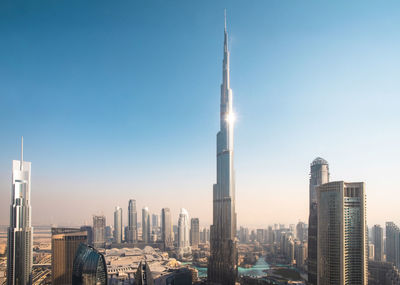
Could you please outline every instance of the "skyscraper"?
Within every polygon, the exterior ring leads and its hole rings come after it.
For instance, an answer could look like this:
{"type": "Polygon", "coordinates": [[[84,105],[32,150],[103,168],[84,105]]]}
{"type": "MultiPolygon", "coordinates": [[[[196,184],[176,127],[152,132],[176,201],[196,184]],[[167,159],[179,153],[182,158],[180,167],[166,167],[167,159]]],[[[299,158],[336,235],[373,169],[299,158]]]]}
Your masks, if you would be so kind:
{"type": "Polygon", "coordinates": [[[236,219],[235,202],[235,183],[233,159],[233,146],[234,118],[232,96],[232,91],[230,88],[230,79],[228,37],[225,18],[223,64],[223,78],[221,86],[220,111],[220,130],[217,135],[217,182],[213,187],[213,224],[211,228],[210,256],[208,266],[208,283],[232,284],[236,283],[238,270],[237,265],[236,219]]]}
{"type": "Polygon", "coordinates": [[[23,161],[23,137],[21,140],[21,161],[13,160],[12,165],[12,181],[10,215],[10,225],[8,229],[8,246],[7,269],[7,284],[10,285],[19,284],[24,285],[32,283],[32,269],[33,257],[32,252],[33,234],[32,236],[33,229],[31,225],[31,208],[30,204],[31,182],[31,162],[23,161]]]}
{"type": "Polygon", "coordinates": [[[71,228],[52,228],[52,253],[51,257],[52,261],[52,285],[68,285],[72,283],[72,273],[73,265],[77,250],[80,244],[87,242],[87,232],[83,231],[79,229],[71,228]]]}
{"type": "Polygon", "coordinates": [[[130,201],[129,199],[128,212],[128,226],[127,235],[126,239],[128,243],[133,243],[137,242],[137,218],[136,201],[132,199],[130,201]]]}
{"type": "Polygon", "coordinates": [[[189,215],[186,209],[182,208],[180,214],[179,213],[178,228],[178,247],[177,252],[178,256],[183,257],[183,256],[191,253],[190,242],[190,238],[189,219],[189,215]]]}
{"type": "Polygon", "coordinates": [[[381,226],[379,225],[374,225],[372,229],[372,239],[374,246],[374,260],[377,261],[384,261],[384,245],[383,230],[381,226]]]}
{"type": "Polygon", "coordinates": [[[85,244],[81,243],[78,248],[75,256],[73,265],[72,274],[72,285],[90,285],[94,284],[99,285],[107,285],[107,268],[104,256],[95,249],[85,244]]]}
{"type": "Polygon", "coordinates": [[[392,222],[386,222],[386,258],[387,262],[391,262],[392,263],[398,268],[400,268],[400,230],[398,226],[392,222]]]}
{"type": "Polygon", "coordinates": [[[149,243],[151,239],[150,233],[150,216],[148,207],[144,207],[142,210],[142,239],[144,243],[149,243]]]}
{"type": "Polygon", "coordinates": [[[123,229],[122,220],[122,208],[118,206],[115,208],[114,217],[114,242],[117,243],[122,243],[122,227],[123,229]]]}
{"type": "Polygon", "coordinates": [[[172,226],[171,213],[169,208],[163,208],[161,212],[161,216],[162,236],[162,240],[164,243],[164,247],[168,249],[172,248],[173,246],[173,237],[172,226]]]}
{"type": "Polygon", "coordinates": [[[105,246],[106,234],[106,220],[105,216],[93,216],[93,244],[95,248],[103,247],[105,246]]]}
{"type": "Polygon", "coordinates": [[[158,228],[159,226],[159,216],[156,214],[152,214],[152,227],[154,230],[158,228]]]}
{"type": "Polygon", "coordinates": [[[199,219],[197,218],[192,218],[191,220],[190,237],[191,245],[193,248],[197,248],[199,244],[200,240],[200,236],[199,219]]]}
{"type": "Polygon", "coordinates": [[[317,211],[318,213],[316,188],[320,185],[329,182],[329,166],[327,161],[322,158],[318,157],[311,163],[310,169],[309,192],[309,214],[308,237],[308,282],[313,285],[317,285],[317,274],[318,270],[317,253],[317,232],[318,222],[317,211]]]}
{"type": "Polygon", "coordinates": [[[323,184],[317,188],[318,218],[318,247],[317,251],[318,255],[318,285],[366,285],[368,282],[368,256],[367,252],[368,242],[366,222],[365,189],[364,183],[348,183],[340,181],[323,184]]]}

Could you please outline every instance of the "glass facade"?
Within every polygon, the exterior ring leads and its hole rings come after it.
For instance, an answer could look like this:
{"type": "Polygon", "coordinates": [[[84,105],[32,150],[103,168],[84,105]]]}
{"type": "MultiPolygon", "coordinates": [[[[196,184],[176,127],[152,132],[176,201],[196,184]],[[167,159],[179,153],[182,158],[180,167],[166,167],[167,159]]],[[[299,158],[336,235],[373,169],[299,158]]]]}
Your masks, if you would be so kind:
{"type": "Polygon", "coordinates": [[[72,277],[72,285],[86,285],[91,284],[102,285],[107,284],[107,270],[105,261],[104,256],[92,247],[88,246],[84,244],[80,244],[76,254],[73,266],[72,277]]]}

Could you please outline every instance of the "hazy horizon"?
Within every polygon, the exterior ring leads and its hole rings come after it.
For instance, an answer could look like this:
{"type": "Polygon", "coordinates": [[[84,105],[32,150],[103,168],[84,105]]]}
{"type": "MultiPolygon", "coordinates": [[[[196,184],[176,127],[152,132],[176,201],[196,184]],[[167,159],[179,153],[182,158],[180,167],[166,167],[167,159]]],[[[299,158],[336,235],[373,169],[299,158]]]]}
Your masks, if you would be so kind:
{"type": "Polygon", "coordinates": [[[123,224],[127,223],[128,199],[136,199],[139,222],[142,207],[148,206],[151,213],[160,214],[161,208],[169,207],[176,225],[180,208],[187,208],[190,217],[199,217],[201,226],[210,224],[212,217],[212,186],[216,178],[216,136],[219,124],[219,101],[222,72],[224,9],[227,8],[233,102],[237,118],[235,131],[236,206],[239,226],[262,227],[275,223],[294,224],[300,220],[308,224],[310,162],[321,156],[329,162],[331,181],[366,182],[368,227],[390,221],[400,224],[400,211],[397,200],[400,183],[396,178],[400,153],[400,112],[400,76],[399,1],[371,1],[300,2],[290,1],[203,1],[199,2],[131,1],[112,2],[46,1],[25,2],[23,6],[10,1],[0,2],[0,29],[2,36],[0,74],[3,81],[0,87],[0,225],[8,225],[11,190],[11,165],[13,159],[20,160],[20,137],[24,135],[24,160],[32,162],[32,224],[72,225],[92,224],[92,215],[103,213],[112,226],[114,208],[119,205],[123,210],[123,224]]]}

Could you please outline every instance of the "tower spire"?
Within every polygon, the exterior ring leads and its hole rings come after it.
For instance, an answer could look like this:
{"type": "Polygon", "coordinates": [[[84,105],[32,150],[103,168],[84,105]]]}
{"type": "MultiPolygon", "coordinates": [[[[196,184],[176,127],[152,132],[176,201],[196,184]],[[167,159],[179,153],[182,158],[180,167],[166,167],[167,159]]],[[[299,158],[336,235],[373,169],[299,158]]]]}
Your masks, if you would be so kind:
{"type": "Polygon", "coordinates": [[[23,166],[23,136],[21,136],[21,156],[20,169],[22,172],[23,166]]]}

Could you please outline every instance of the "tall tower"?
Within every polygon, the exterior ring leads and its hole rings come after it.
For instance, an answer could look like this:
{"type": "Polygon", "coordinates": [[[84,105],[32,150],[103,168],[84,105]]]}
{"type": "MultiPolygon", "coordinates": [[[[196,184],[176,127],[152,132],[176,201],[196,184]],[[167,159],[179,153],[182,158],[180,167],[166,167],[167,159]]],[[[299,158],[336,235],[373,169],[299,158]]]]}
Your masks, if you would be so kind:
{"type": "Polygon", "coordinates": [[[182,208],[180,214],[179,213],[178,228],[178,244],[177,253],[179,257],[183,257],[184,255],[189,254],[191,253],[190,242],[190,236],[189,215],[186,209],[182,208]]]}
{"type": "Polygon", "coordinates": [[[122,243],[122,208],[118,206],[115,208],[114,217],[114,242],[117,243],[122,243]]]}
{"type": "Polygon", "coordinates": [[[128,209],[128,234],[127,239],[126,237],[128,243],[132,243],[137,242],[137,218],[136,201],[132,199],[129,200],[128,209]]]}
{"type": "Polygon", "coordinates": [[[317,207],[317,199],[316,188],[320,185],[329,182],[329,166],[327,161],[322,158],[318,157],[311,163],[309,190],[310,199],[309,212],[308,242],[308,282],[313,285],[317,285],[317,274],[318,270],[317,253],[317,228],[318,224],[317,207]]]}
{"type": "Polygon", "coordinates": [[[211,253],[208,266],[208,279],[209,283],[224,284],[235,284],[237,277],[237,255],[236,232],[235,190],[235,184],[233,160],[233,144],[234,116],[232,104],[232,91],[230,88],[230,81],[228,39],[225,16],[224,42],[223,59],[223,80],[221,85],[220,118],[220,130],[217,135],[217,182],[213,187],[213,224],[211,227],[211,237],[210,247],[211,253]]]}
{"type": "Polygon", "coordinates": [[[190,238],[191,246],[194,248],[198,248],[198,247],[200,240],[200,233],[199,222],[199,218],[193,218],[191,219],[190,238]]]}
{"type": "Polygon", "coordinates": [[[103,247],[105,246],[106,236],[106,220],[105,216],[93,216],[93,243],[95,248],[103,247]]]}
{"type": "Polygon", "coordinates": [[[319,285],[366,285],[368,282],[368,257],[367,250],[368,244],[366,220],[365,187],[364,182],[348,183],[340,181],[323,184],[317,188],[318,218],[318,247],[317,251],[318,259],[318,272],[317,276],[319,285]]]}
{"type": "Polygon", "coordinates": [[[395,223],[391,222],[386,222],[386,261],[389,262],[393,263],[397,268],[400,268],[400,229],[395,223]]]}
{"type": "Polygon", "coordinates": [[[374,246],[374,260],[377,261],[384,261],[384,247],[383,228],[379,225],[374,225],[372,229],[372,239],[374,246]]]}
{"type": "Polygon", "coordinates": [[[171,213],[169,208],[163,208],[161,212],[161,224],[162,230],[161,228],[162,234],[162,241],[164,242],[164,246],[167,250],[173,247],[173,239],[172,226],[171,213]]]}
{"type": "Polygon", "coordinates": [[[150,243],[150,216],[148,207],[144,207],[142,210],[142,239],[144,243],[150,243]]]}
{"type": "Polygon", "coordinates": [[[12,186],[11,195],[10,218],[10,225],[8,229],[8,247],[7,270],[7,285],[24,285],[32,283],[32,269],[33,257],[32,252],[33,234],[33,229],[31,225],[31,207],[30,203],[31,181],[31,162],[23,161],[23,137],[21,140],[21,160],[13,160],[12,167],[12,186]]]}

